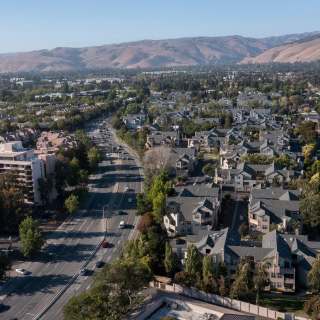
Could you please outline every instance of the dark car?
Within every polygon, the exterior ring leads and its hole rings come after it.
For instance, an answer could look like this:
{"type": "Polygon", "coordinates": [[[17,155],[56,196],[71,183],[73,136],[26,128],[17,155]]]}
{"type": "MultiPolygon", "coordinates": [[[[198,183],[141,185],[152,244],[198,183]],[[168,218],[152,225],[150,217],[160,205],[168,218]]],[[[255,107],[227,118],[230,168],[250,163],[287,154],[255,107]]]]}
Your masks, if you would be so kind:
{"type": "Polygon", "coordinates": [[[97,261],[95,266],[98,268],[102,268],[104,266],[104,262],[100,260],[98,261],[97,261]]]}

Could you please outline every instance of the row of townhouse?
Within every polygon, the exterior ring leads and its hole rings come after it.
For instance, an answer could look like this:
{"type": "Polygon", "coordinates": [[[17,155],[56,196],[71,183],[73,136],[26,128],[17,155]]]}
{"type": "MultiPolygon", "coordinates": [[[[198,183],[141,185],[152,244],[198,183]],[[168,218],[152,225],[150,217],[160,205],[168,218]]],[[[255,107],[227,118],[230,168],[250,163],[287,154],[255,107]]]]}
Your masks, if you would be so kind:
{"type": "Polygon", "coordinates": [[[154,131],[150,134],[147,136],[146,147],[148,149],[165,145],[168,146],[175,147],[179,147],[180,145],[180,134],[179,130],[177,131],[154,131]]]}
{"type": "Polygon", "coordinates": [[[164,217],[164,225],[169,236],[192,234],[196,234],[203,229],[207,230],[217,225],[218,218],[221,208],[221,200],[222,194],[220,188],[211,184],[209,185],[193,185],[176,188],[176,196],[167,198],[166,214],[164,217]]]}
{"type": "Polygon", "coordinates": [[[290,170],[282,169],[278,164],[272,163],[269,165],[251,165],[244,162],[237,164],[236,169],[230,169],[216,168],[215,171],[214,182],[223,186],[230,187],[234,188],[235,191],[249,192],[252,188],[262,183],[267,182],[271,183],[276,180],[278,183],[283,184],[287,183],[292,180],[301,177],[301,172],[294,170],[290,170]]]}
{"type": "Polygon", "coordinates": [[[170,148],[170,153],[167,168],[168,175],[172,177],[177,176],[187,176],[191,174],[195,169],[198,163],[198,154],[196,150],[195,149],[185,148],[181,148],[175,147],[173,148],[167,147],[170,148]]]}
{"type": "Polygon", "coordinates": [[[123,116],[123,121],[125,125],[127,128],[136,130],[142,127],[145,123],[147,119],[148,118],[146,114],[141,112],[141,113],[133,115],[131,115],[123,116]]]}
{"type": "Polygon", "coordinates": [[[77,146],[77,142],[74,136],[64,134],[62,131],[60,132],[43,131],[40,136],[37,140],[36,147],[38,153],[54,153],[62,149],[63,150],[68,150],[73,148],[77,146]]]}
{"type": "Polygon", "coordinates": [[[306,288],[307,284],[307,274],[311,270],[312,264],[315,260],[320,252],[320,242],[309,241],[307,236],[297,235],[285,235],[276,230],[268,233],[263,236],[262,242],[254,242],[254,247],[252,242],[246,241],[241,241],[240,234],[229,228],[218,231],[207,231],[203,230],[196,235],[187,235],[185,243],[178,244],[172,239],[171,244],[183,268],[187,258],[187,246],[193,244],[197,249],[202,257],[209,256],[214,264],[222,263],[226,269],[226,280],[231,284],[235,279],[236,271],[240,258],[244,256],[251,257],[255,263],[259,262],[267,264],[268,285],[264,290],[275,290],[285,292],[295,292],[297,287],[306,288]]]}
{"type": "Polygon", "coordinates": [[[277,157],[284,154],[290,159],[297,161],[298,167],[303,167],[302,163],[301,148],[299,143],[296,139],[292,139],[286,131],[281,131],[278,130],[274,131],[268,131],[260,132],[259,141],[246,141],[245,138],[240,143],[233,145],[222,145],[220,149],[220,164],[223,169],[227,169],[236,168],[236,167],[240,160],[240,158],[249,154],[259,154],[267,156],[268,158],[277,157]]]}
{"type": "Polygon", "coordinates": [[[259,187],[251,190],[249,201],[249,213],[248,211],[250,228],[265,233],[271,232],[272,225],[285,231],[295,231],[295,226],[301,222],[299,213],[300,211],[300,204],[301,190],[288,190],[280,188],[264,188],[260,185],[259,187]]]}
{"type": "Polygon", "coordinates": [[[238,140],[239,136],[234,129],[220,129],[214,128],[213,130],[207,131],[196,132],[194,137],[188,140],[188,148],[195,148],[199,151],[204,151],[209,152],[213,151],[217,148],[221,148],[222,145],[228,145],[230,140],[238,140]]]}
{"type": "Polygon", "coordinates": [[[150,133],[147,137],[146,148],[149,149],[160,147],[166,147],[170,150],[168,162],[167,169],[169,176],[184,176],[188,175],[192,173],[198,163],[198,151],[194,148],[185,148],[181,147],[180,133],[178,129],[177,131],[154,131],[150,133]]]}
{"type": "Polygon", "coordinates": [[[15,141],[20,141],[24,144],[28,144],[31,143],[36,140],[39,135],[39,131],[35,129],[27,128],[29,129],[22,129],[11,132],[5,134],[1,134],[0,137],[0,143],[5,143],[15,141]]]}

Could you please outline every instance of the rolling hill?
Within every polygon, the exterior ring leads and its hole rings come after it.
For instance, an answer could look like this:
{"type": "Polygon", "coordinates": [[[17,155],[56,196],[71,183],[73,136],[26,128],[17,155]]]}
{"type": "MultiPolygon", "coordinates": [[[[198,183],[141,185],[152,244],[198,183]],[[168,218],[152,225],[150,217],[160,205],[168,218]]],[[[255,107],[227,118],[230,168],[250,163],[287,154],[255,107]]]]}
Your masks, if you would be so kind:
{"type": "Polygon", "coordinates": [[[121,68],[134,68],[138,67],[145,68],[151,67],[155,68],[168,67],[202,65],[228,63],[234,63],[243,61],[247,58],[258,57],[271,48],[281,46],[285,47],[289,43],[310,37],[320,35],[320,32],[313,32],[309,33],[294,34],[277,37],[271,37],[259,39],[239,36],[211,37],[200,37],[160,40],[147,40],[91,47],[79,48],[73,48],[61,47],[50,50],[41,50],[28,52],[4,54],[0,54],[0,73],[21,72],[38,71],[36,72],[57,71],[71,71],[91,69],[97,69],[114,67],[121,68]]]}
{"type": "Polygon", "coordinates": [[[283,63],[306,62],[312,62],[320,59],[320,36],[306,39],[295,42],[285,45],[275,47],[270,49],[255,57],[248,57],[243,60],[242,63],[267,63],[274,62],[283,63]]]}

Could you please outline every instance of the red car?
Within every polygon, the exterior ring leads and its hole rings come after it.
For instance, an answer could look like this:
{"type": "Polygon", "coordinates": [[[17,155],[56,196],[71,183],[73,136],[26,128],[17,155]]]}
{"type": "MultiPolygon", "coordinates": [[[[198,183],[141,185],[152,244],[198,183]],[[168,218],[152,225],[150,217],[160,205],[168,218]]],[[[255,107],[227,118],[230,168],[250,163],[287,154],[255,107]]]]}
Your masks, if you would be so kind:
{"type": "Polygon", "coordinates": [[[177,182],[176,185],[177,186],[185,186],[185,183],[181,182],[177,182]]]}
{"type": "Polygon", "coordinates": [[[108,243],[109,242],[106,241],[102,242],[101,247],[103,248],[107,248],[108,247],[108,243]]]}

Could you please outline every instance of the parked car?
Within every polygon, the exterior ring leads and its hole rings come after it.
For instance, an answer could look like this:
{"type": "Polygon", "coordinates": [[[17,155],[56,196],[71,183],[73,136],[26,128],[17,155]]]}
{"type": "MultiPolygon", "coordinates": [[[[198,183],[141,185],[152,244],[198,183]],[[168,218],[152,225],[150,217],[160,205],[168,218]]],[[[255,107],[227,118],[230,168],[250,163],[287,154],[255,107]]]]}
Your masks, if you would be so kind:
{"type": "Polygon", "coordinates": [[[129,187],[125,187],[125,192],[130,191],[129,187]]]}
{"type": "Polygon", "coordinates": [[[122,215],[124,213],[120,210],[118,210],[117,213],[117,215],[122,215]]]}
{"type": "Polygon", "coordinates": [[[123,221],[121,221],[119,225],[120,230],[121,229],[124,229],[125,227],[125,222],[123,221]]]}
{"type": "Polygon", "coordinates": [[[179,186],[185,186],[185,183],[181,182],[178,182],[174,185],[179,186]]]}

